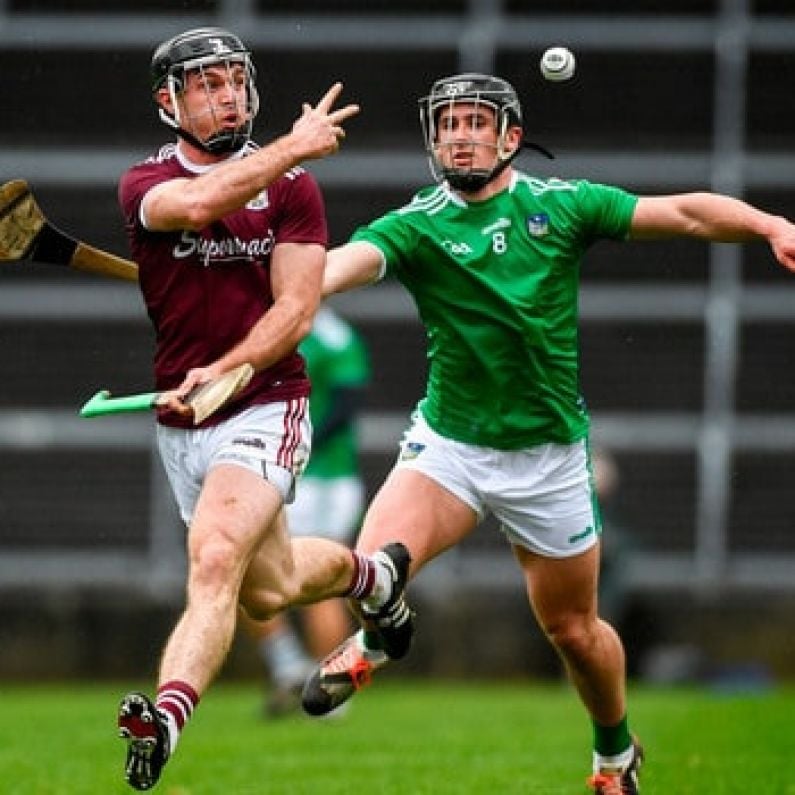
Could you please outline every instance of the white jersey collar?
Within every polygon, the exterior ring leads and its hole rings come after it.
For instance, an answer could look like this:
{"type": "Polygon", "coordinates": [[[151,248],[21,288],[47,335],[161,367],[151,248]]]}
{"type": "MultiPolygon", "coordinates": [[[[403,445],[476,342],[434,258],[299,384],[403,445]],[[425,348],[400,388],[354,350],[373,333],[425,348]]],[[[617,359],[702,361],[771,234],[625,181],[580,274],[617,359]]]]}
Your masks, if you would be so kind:
{"type": "Polygon", "coordinates": [[[207,164],[199,164],[189,159],[187,155],[183,152],[179,142],[176,147],[176,157],[182,167],[186,170],[197,175],[208,172],[221,163],[227,162],[238,159],[242,157],[246,147],[232,153],[227,157],[215,163],[207,164]]]}
{"type": "Polygon", "coordinates": [[[508,194],[513,193],[518,183],[518,179],[519,175],[515,168],[510,175],[510,182],[508,188],[508,194]]]}

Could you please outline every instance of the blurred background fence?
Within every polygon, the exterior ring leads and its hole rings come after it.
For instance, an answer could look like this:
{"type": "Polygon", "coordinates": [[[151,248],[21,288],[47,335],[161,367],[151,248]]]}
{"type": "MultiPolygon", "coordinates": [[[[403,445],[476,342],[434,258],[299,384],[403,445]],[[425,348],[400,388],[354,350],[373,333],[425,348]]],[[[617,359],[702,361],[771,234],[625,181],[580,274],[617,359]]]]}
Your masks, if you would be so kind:
{"type": "MultiPolygon", "coordinates": [[[[746,198],[776,213],[795,217],[794,107],[795,7],[782,0],[543,0],[531,3],[510,0],[206,0],[202,2],[137,0],[0,0],[0,68],[3,74],[0,179],[27,178],[51,220],[83,240],[127,255],[114,189],[121,171],[168,139],[149,98],[148,63],[154,44],[190,26],[216,24],[234,29],[254,50],[264,102],[257,137],[264,141],[287,129],[305,100],[313,101],[337,78],[346,84],[345,98],[363,105],[339,156],[310,166],[324,187],[333,242],[343,242],[356,226],[405,201],[429,178],[419,132],[416,101],[438,76],[467,70],[499,73],[514,83],[523,101],[529,137],[557,153],[552,163],[527,153],[519,167],[538,174],[606,181],[646,194],[708,188],[746,198]],[[578,75],[569,84],[544,84],[536,66],[543,49],[562,43],[577,53],[578,75]]],[[[795,441],[793,347],[795,285],[764,245],[730,246],[669,242],[597,245],[583,268],[581,323],[583,389],[593,414],[595,444],[611,455],[621,479],[608,507],[628,546],[619,568],[626,604],[655,605],[637,633],[645,642],[714,640],[714,655],[729,657],[764,628],[756,653],[787,676],[795,672],[786,630],[795,591],[795,441]]],[[[96,670],[100,658],[114,672],[139,651],[131,637],[141,600],[168,615],[182,600],[182,534],[154,451],[150,417],[78,421],[75,408],[99,386],[133,392],[150,387],[151,334],[135,287],[25,264],[0,271],[0,344],[5,354],[0,404],[0,583],[5,654],[0,672],[20,673],[60,661],[59,670],[96,670]],[[109,643],[108,619],[86,617],[86,605],[120,618],[117,645],[109,643]]],[[[423,337],[412,305],[398,287],[387,283],[334,299],[341,311],[361,328],[371,348],[375,377],[362,423],[363,461],[371,494],[390,467],[401,430],[422,390],[425,373],[423,337]]],[[[521,586],[502,537],[487,526],[432,567],[416,584],[429,615],[449,627],[451,612],[524,609],[521,586]]],[[[506,659],[515,653],[502,634],[506,659]]]]}

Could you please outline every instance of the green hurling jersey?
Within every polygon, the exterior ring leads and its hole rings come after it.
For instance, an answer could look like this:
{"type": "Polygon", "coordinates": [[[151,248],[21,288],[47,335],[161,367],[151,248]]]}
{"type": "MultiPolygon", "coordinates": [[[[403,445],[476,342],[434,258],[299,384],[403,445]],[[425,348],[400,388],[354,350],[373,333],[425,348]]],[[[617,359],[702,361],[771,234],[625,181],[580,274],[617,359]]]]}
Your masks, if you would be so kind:
{"type": "MultiPolygon", "coordinates": [[[[316,316],[311,333],[300,343],[299,350],[306,360],[308,373],[312,384],[312,390],[309,403],[311,419],[314,427],[321,427],[332,406],[333,392],[336,387],[365,387],[370,377],[369,360],[364,342],[357,332],[345,321],[326,307],[321,307],[316,316]]],[[[347,423],[324,441],[313,446],[304,475],[321,478],[333,478],[357,475],[359,470],[358,451],[358,441],[355,423],[347,423]]]]}
{"type": "Polygon", "coordinates": [[[466,203],[442,185],[420,190],[410,203],[356,230],[351,239],[368,241],[382,250],[388,270],[411,292],[427,334],[429,368],[426,394],[418,406],[430,426],[442,435],[462,442],[508,450],[548,443],[570,443],[587,435],[589,419],[579,388],[578,361],[578,295],[580,262],[587,248],[601,238],[624,239],[628,235],[637,197],[617,188],[582,181],[542,180],[515,171],[509,189],[482,202],[466,203]]]}

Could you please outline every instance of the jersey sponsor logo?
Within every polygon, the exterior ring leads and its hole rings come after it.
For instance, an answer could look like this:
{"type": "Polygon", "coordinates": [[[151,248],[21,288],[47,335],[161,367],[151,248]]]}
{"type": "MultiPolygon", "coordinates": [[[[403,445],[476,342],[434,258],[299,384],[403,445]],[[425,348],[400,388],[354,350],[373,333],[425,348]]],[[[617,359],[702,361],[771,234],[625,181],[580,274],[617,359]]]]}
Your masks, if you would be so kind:
{"type": "Polygon", "coordinates": [[[145,161],[147,164],[156,163],[162,163],[175,158],[177,154],[177,149],[176,144],[170,143],[161,147],[156,154],[148,157],[145,161]]]}
{"type": "Polygon", "coordinates": [[[510,227],[512,224],[510,218],[502,217],[495,222],[481,229],[481,235],[490,235],[496,232],[510,227]]]}
{"type": "Polygon", "coordinates": [[[466,93],[472,89],[473,81],[465,80],[467,81],[462,81],[452,82],[442,87],[442,91],[440,93],[449,97],[457,96],[466,93]]]}
{"type": "Polygon", "coordinates": [[[268,193],[267,189],[265,189],[246,204],[245,208],[249,210],[260,211],[268,208],[269,204],[268,193]]]}
{"type": "Polygon", "coordinates": [[[473,253],[473,249],[465,242],[455,242],[448,239],[441,242],[442,247],[449,253],[455,256],[469,255],[473,253]]]}
{"type": "Polygon", "coordinates": [[[575,544],[583,540],[595,532],[594,527],[589,524],[582,532],[569,536],[568,541],[569,544],[575,544]]]}
{"type": "Polygon", "coordinates": [[[527,227],[531,236],[536,237],[541,237],[546,236],[549,232],[549,216],[545,213],[532,214],[527,219],[527,227]]]}
{"type": "Polygon", "coordinates": [[[194,256],[200,257],[206,266],[219,263],[243,259],[261,259],[269,255],[275,246],[274,232],[270,229],[266,237],[243,240],[237,236],[218,239],[208,239],[202,238],[193,231],[186,230],[182,233],[179,243],[174,247],[172,254],[175,259],[184,259],[194,256]]]}
{"type": "Polygon", "coordinates": [[[249,447],[264,450],[267,448],[265,441],[257,437],[235,437],[230,444],[233,446],[249,447]]]}
{"type": "Polygon", "coordinates": [[[407,441],[401,445],[400,461],[404,461],[416,459],[425,448],[427,446],[423,443],[410,441],[407,441]]]}
{"type": "Polygon", "coordinates": [[[212,45],[215,55],[220,56],[232,53],[232,50],[226,44],[222,39],[215,37],[210,37],[208,40],[211,45],[212,45]]]}

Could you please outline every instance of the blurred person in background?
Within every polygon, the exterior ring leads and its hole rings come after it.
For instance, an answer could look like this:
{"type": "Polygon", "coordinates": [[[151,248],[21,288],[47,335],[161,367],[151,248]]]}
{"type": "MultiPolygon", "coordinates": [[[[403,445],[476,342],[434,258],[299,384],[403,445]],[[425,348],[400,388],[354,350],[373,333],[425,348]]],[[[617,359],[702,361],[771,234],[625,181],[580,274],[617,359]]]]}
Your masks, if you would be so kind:
{"type": "MultiPolygon", "coordinates": [[[[362,516],[365,502],[365,487],[360,470],[357,419],[363,405],[370,374],[369,356],[364,340],[355,328],[326,304],[317,311],[311,333],[299,344],[299,351],[304,357],[312,387],[309,404],[312,427],[312,453],[297,487],[295,501],[287,507],[288,526],[291,536],[322,536],[347,545],[353,545],[362,516]]],[[[298,626],[284,613],[267,622],[244,621],[248,632],[256,639],[260,656],[269,674],[271,686],[265,705],[265,714],[274,718],[300,709],[300,696],[304,683],[317,662],[342,642],[352,630],[350,613],[343,599],[331,599],[305,606],[298,611],[298,626]]]]}
{"type": "Polygon", "coordinates": [[[294,485],[311,451],[311,429],[307,409],[310,384],[297,345],[310,330],[319,303],[327,240],[325,209],[316,180],[299,164],[336,153],[344,134],[342,124],[359,111],[355,104],[332,110],[343,86],[337,82],[314,107],[306,103],[290,131],[262,148],[250,138],[259,103],[250,51],[234,33],[218,28],[196,28],[171,38],[156,47],[151,63],[152,93],[161,119],[178,139],[121,175],[119,197],[132,254],[139,269],[139,286],[156,334],[155,383],[167,400],[157,414],[157,445],[186,528],[188,563],[185,607],[162,651],[154,699],[137,690],[123,696],[117,714],[119,735],[126,741],[125,779],[135,789],[148,790],[157,783],[200,699],[222,667],[234,637],[239,605],[254,619],[265,620],[292,605],[345,595],[359,601],[376,629],[391,627],[395,610],[407,631],[402,592],[409,560],[405,548],[396,543],[370,556],[324,538],[289,538],[282,507],[293,499],[294,485]],[[194,388],[248,362],[256,372],[240,395],[196,427],[184,398],[194,388]]]}
{"type": "MultiPolygon", "coordinates": [[[[410,203],[356,230],[350,242],[329,252],[324,279],[324,295],[365,285],[391,274],[412,294],[427,333],[429,368],[427,389],[404,436],[396,464],[367,510],[356,549],[371,553],[388,539],[399,539],[410,551],[412,577],[429,561],[466,537],[489,512],[497,517],[522,570],[533,614],[562,661],[594,729],[589,783],[598,795],[636,795],[643,750],[630,730],[627,711],[625,653],[617,632],[598,612],[601,522],[591,468],[588,413],[578,385],[578,273],[583,255],[596,241],[685,237],[718,242],[767,241],[780,265],[795,271],[795,227],[784,218],[768,214],[732,197],[703,192],[641,198],[622,189],[583,180],[539,179],[515,169],[512,163],[525,143],[522,110],[514,88],[503,79],[491,75],[461,74],[437,80],[419,106],[425,144],[436,185],[420,190],[410,203]]],[[[303,691],[304,709],[322,715],[346,701],[394,656],[381,648],[381,638],[366,623],[318,666],[303,691]]]]}
{"type": "Polygon", "coordinates": [[[604,532],[601,537],[601,553],[598,595],[601,615],[616,627],[620,626],[628,608],[628,585],[626,576],[632,552],[632,539],[619,520],[615,508],[616,497],[620,486],[621,476],[615,456],[605,446],[593,446],[591,453],[591,462],[595,492],[598,500],[604,532]]]}

